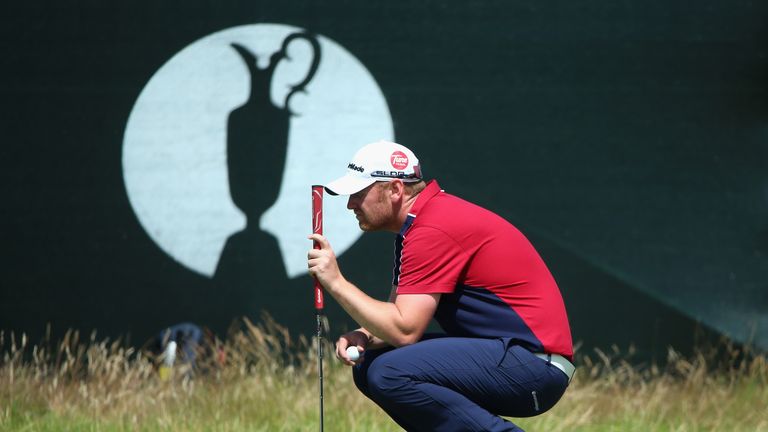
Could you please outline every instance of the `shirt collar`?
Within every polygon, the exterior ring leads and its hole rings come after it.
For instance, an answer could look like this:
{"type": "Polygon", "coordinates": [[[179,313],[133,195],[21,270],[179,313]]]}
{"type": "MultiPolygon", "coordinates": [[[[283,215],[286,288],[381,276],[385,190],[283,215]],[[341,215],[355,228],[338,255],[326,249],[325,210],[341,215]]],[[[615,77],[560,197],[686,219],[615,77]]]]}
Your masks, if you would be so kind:
{"type": "Polygon", "coordinates": [[[425,188],[417,195],[415,203],[412,206],[408,213],[408,217],[416,217],[422,208],[436,195],[441,192],[443,192],[440,187],[436,180],[430,180],[427,184],[425,188]]]}

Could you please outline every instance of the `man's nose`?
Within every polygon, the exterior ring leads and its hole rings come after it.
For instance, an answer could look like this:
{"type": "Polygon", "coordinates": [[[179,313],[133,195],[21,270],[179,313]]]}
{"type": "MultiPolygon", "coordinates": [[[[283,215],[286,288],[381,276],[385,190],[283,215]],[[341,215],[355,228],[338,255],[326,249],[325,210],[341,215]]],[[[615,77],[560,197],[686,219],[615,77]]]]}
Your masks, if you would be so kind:
{"type": "Polygon", "coordinates": [[[353,197],[354,196],[350,195],[347,204],[347,209],[349,209],[351,210],[355,208],[357,203],[353,201],[353,197]]]}

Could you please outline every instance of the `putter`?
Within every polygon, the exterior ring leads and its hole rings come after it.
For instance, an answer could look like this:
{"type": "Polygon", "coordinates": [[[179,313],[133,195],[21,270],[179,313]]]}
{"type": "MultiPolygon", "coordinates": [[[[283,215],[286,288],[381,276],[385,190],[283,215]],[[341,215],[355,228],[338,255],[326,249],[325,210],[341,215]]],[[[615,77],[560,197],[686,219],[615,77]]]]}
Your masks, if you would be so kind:
{"type": "MultiPolygon", "coordinates": [[[[314,283],[314,304],[316,312],[318,369],[319,373],[319,399],[320,421],[320,431],[323,432],[324,428],[323,384],[323,359],[322,336],[322,317],[324,305],[324,298],[321,284],[315,278],[314,283]]],[[[322,213],[323,193],[323,186],[317,185],[312,185],[312,225],[313,233],[323,234],[323,217],[322,213]]],[[[318,243],[314,242],[313,248],[319,249],[320,247],[318,243]]]]}

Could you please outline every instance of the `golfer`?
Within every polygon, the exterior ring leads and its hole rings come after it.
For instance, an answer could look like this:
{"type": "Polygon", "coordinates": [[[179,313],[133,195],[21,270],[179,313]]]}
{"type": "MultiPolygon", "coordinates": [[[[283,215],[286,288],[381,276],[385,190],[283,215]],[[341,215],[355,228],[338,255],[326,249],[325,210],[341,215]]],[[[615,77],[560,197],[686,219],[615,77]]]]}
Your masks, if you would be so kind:
{"type": "Polygon", "coordinates": [[[325,185],[331,195],[349,195],[347,207],[354,212],[361,230],[396,232],[392,289],[388,303],[373,299],[343,276],[328,239],[315,233],[310,238],[321,246],[308,252],[309,271],[361,327],[338,338],[335,355],[353,368],[355,385],[407,431],[522,431],[503,417],[530,417],[546,412],[561,398],[574,372],[572,342],[564,303],[553,277],[529,241],[513,225],[494,213],[443,191],[435,180],[424,182],[418,158],[407,147],[391,142],[381,141],[361,147],[348,165],[346,175],[325,185]],[[438,335],[424,335],[433,317],[445,333],[438,335]],[[363,356],[353,363],[347,354],[348,346],[356,346],[363,356]]]}

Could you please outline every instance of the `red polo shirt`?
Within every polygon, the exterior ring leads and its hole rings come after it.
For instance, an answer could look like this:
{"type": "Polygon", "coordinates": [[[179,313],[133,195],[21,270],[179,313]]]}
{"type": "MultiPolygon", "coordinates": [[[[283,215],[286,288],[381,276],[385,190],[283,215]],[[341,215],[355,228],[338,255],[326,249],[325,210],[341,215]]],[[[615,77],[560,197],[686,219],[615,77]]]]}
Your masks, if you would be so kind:
{"type": "Polygon", "coordinates": [[[543,261],[525,236],[506,220],[485,209],[442,191],[436,181],[431,181],[418,196],[396,240],[394,279],[398,294],[417,294],[438,293],[443,294],[434,317],[447,334],[453,336],[509,338],[534,352],[558,354],[571,358],[573,354],[571,335],[565,308],[558,286],[543,261]]]}

